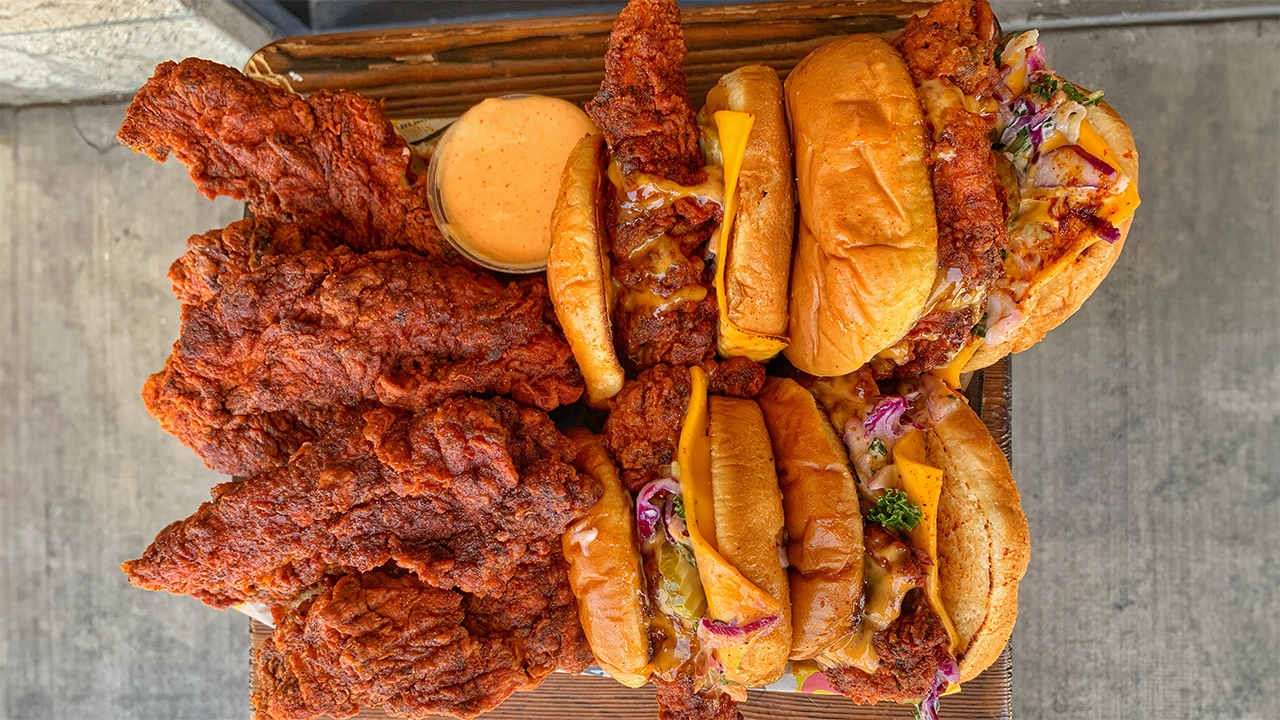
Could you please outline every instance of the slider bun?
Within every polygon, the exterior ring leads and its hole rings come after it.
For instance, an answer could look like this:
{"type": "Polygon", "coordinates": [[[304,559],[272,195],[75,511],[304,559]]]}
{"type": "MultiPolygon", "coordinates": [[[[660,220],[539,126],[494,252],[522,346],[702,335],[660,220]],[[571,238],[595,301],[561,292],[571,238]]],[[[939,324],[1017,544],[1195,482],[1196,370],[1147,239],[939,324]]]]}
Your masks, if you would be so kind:
{"type": "Polygon", "coordinates": [[[554,309],[586,383],[589,405],[605,408],[607,399],[617,394],[624,383],[624,373],[614,348],[608,291],[610,281],[600,203],[607,159],[603,135],[593,134],[582,138],[572,151],[562,174],[560,190],[551,220],[551,242],[547,270],[547,282],[554,309]]]}
{"type": "Polygon", "coordinates": [[[1017,587],[1027,568],[1030,552],[1030,536],[1020,497],[1007,460],[978,415],[957,395],[947,395],[941,399],[929,398],[933,418],[925,436],[929,463],[945,470],[938,514],[938,551],[941,597],[960,639],[957,655],[961,671],[961,683],[972,679],[993,663],[1009,640],[1017,615],[1017,587]]]}
{"type": "Polygon", "coordinates": [[[567,433],[576,446],[575,466],[601,482],[604,491],[599,501],[588,510],[586,515],[568,527],[562,537],[562,548],[569,565],[569,581],[578,603],[581,624],[599,666],[620,683],[629,687],[638,687],[647,681],[652,669],[649,662],[649,626],[642,603],[644,592],[641,561],[633,529],[631,500],[600,438],[581,428],[572,428],[567,433]]]}
{"type": "Polygon", "coordinates": [[[864,574],[862,521],[857,489],[844,446],[812,394],[792,379],[771,378],[757,398],[770,434],[782,492],[789,546],[792,637],[791,660],[813,659],[854,631],[863,593],[864,574]]]}
{"type": "Polygon", "coordinates": [[[713,396],[708,399],[711,474],[717,550],[724,559],[740,571],[744,577],[779,601],[779,622],[772,630],[755,638],[744,646],[721,648],[715,651],[723,664],[726,678],[747,687],[758,687],[778,680],[783,674],[791,647],[790,607],[787,574],[780,561],[784,522],[782,503],[769,437],[759,405],[750,400],[713,396]]]}
{"type": "MultiPolygon", "coordinates": [[[[989,366],[1008,354],[1026,350],[1075,313],[1102,282],[1120,255],[1132,223],[1132,215],[1117,227],[1121,236],[1114,244],[1099,240],[1087,246],[1059,272],[1044,280],[1032,285],[1022,303],[1023,323],[1012,331],[1004,341],[995,345],[981,344],[964,368],[966,372],[989,366]]],[[[1105,103],[1088,108],[1088,122],[1111,148],[1124,172],[1134,184],[1138,182],[1138,154],[1130,128],[1112,107],[1105,103]]]]}
{"type": "Polygon", "coordinates": [[[821,46],[800,62],[785,81],[785,92],[791,124],[801,219],[790,287],[790,344],[784,353],[797,368],[812,375],[831,376],[849,374],[904,336],[921,315],[937,274],[937,228],[921,107],[905,62],[887,42],[873,36],[855,35],[821,46]]]}
{"type": "Polygon", "coordinates": [[[738,192],[739,203],[731,236],[725,274],[725,287],[729,319],[737,326],[750,332],[784,337],[787,331],[787,289],[795,227],[793,163],[781,82],[775,70],[763,65],[749,65],[725,75],[708,95],[705,113],[726,110],[749,113],[755,117],[739,177],[738,192]]]}

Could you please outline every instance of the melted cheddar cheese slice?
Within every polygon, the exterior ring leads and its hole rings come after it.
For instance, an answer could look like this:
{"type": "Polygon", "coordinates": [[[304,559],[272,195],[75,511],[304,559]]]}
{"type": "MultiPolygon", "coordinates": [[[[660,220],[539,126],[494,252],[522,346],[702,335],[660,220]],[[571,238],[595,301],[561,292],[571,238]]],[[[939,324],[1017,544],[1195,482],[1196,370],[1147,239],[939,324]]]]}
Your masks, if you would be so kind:
{"type": "Polygon", "coordinates": [[[938,572],[937,534],[938,508],[944,474],[942,470],[927,464],[924,433],[914,429],[905,434],[893,447],[893,457],[897,466],[902,488],[909,500],[920,508],[922,517],[915,529],[908,533],[908,538],[914,547],[925,550],[934,563],[929,567],[925,590],[929,600],[945,629],[951,642],[949,649],[954,655],[958,647],[958,635],[941,599],[938,572]]]}
{"type": "Polygon", "coordinates": [[[748,331],[737,326],[729,317],[725,278],[730,239],[738,203],[737,185],[751,130],[754,124],[754,116],[748,113],[723,110],[714,113],[724,174],[724,195],[723,216],[716,242],[716,260],[717,264],[715,280],[719,319],[719,331],[717,337],[717,350],[722,357],[743,356],[762,362],[774,357],[786,347],[789,341],[786,337],[770,335],[748,331]]]}
{"type": "Polygon", "coordinates": [[[692,381],[691,396],[684,418],[677,450],[679,474],[687,527],[707,602],[709,616],[712,620],[739,625],[746,624],[777,613],[780,607],[779,601],[744,577],[740,571],[721,556],[716,545],[713,489],[711,478],[711,461],[706,376],[700,367],[690,367],[692,381]]]}

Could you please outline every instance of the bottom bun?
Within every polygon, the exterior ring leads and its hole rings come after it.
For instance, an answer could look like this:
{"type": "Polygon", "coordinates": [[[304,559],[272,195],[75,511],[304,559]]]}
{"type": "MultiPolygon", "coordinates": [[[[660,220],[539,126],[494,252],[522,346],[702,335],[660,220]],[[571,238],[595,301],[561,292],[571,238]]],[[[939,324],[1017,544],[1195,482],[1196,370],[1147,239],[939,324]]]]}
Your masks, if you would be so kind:
{"type": "Polygon", "coordinates": [[[760,408],[754,401],[712,395],[709,400],[709,428],[716,541],[718,552],[749,581],[779,601],[778,622],[770,631],[758,636],[745,645],[717,649],[716,654],[724,666],[726,680],[748,687],[757,687],[777,681],[784,673],[791,647],[790,603],[787,576],[780,559],[784,523],[782,503],[769,437],[760,408]]]}
{"type": "Polygon", "coordinates": [[[846,449],[812,394],[792,379],[770,378],[756,399],[762,409],[771,438],[783,499],[787,532],[792,630],[791,660],[811,660],[847,638],[855,629],[863,597],[864,571],[863,527],[857,487],[849,465],[846,449]]]}
{"type": "MultiPolygon", "coordinates": [[[[1029,530],[1009,463],[977,414],[959,397],[938,383],[926,397],[933,422],[927,430],[927,451],[930,464],[945,470],[938,515],[938,550],[941,597],[960,638],[956,654],[961,670],[961,682],[971,680],[993,663],[1008,642],[1017,616],[1017,587],[1026,570],[1030,554],[1029,530]]],[[[916,389],[915,383],[908,383],[903,392],[916,389]]]]}
{"type": "Polygon", "coordinates": [[[576,448],[575,466],[602,482],[604,489],[601,498],[584,516],[567,528],[561,539],[564,555],[569,564],[569,581],[578,603],[581,625],[598,664],[609,675],[625,686],[638,688],[648,680],[652,670],[649,660],[649,626],[643,605],[644,587],[640,556],[635,544],[631,501],[600,438],[581,428],[571,428],[568,433],[576,448]]]}

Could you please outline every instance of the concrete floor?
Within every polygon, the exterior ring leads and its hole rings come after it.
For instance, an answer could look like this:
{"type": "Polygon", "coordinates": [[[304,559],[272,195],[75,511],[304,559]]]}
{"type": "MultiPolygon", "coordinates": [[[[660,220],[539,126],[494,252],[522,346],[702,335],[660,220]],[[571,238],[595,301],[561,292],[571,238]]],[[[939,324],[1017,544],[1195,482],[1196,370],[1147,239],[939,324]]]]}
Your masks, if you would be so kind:
{"type": "MultiPolygon", "coordinates": [[[[1015,362],[1015,466],[1034,537],[1015,640],[1015,715],[1021,718],[1280,718],[1280,305],[1280,21],[1052,33],[1047,36],[1050,63],[1085,86],[1104,88],[1134,128],[1142,155],[1143,205],[1119,265],[1083,311],[1015,362]]],[[[218,478],[147,416],[137,395],[147,374],[159,369],[177,330],[178,309],[164,275],[190,233],[224,225],[241,214],[238,204],[199,198],[178,164],[157,165],[114,144],[122,106],[0,110],[0,452],[0,718],[236,718],[246,716],[247,626],[243,617],[178,598],[131,589],[116,565],[140,552],[158,529],[193,510],[218,478]]]]}

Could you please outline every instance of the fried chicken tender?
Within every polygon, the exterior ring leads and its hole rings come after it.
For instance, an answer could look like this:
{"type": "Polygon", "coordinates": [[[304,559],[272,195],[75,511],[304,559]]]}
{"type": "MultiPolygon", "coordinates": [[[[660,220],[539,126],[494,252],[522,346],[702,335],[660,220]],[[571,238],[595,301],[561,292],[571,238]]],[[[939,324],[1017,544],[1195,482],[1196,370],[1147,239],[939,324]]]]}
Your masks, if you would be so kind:
{"type": "Polygon", "coordinates": [[[376,572],[327,578],[314,594],[281,614],[272,637],[260,649],[257,661],[258,688],[252,699],[255,720],[307,720],[324,715],[341,718],[356,714],[361,707],[381,707],[391,716],[417,718],[438,714],[468,719],[494,708],[514,692],[532,689],[557,667],[578,673],[592,662],[590,650],[577,618],[576,604],[567,581],[566,565],[558,550],[534,562],[522,564],[497,596],[484,599],[426,585],[413,576],[376,572]]]}
{"type": "MultiPolygon", "coordinates": [[[[939,618],[923,594],[930,558],[922,549],[911,548],[903,565],[895,570],[895,576],[915,587],[904,600],[902,614],[887,627],[875,633],[872,643],[880,659],[877,672],[869,673],[854,667],[825,669],[824,673],[833,687],[859,704],[882,702],[918,702],[932,686],[940,661],[947,656],[948,636],[939,618]]],[[[864,535],[870,556],[878,563],[885,564],[878,556],[891,546],[905,547],[898,536],[882,527],[868,522],[864,526],[864,535]]]]}
{"type": "Polygon", "coordinates": [[[412,151],[383,114],[379,103],[355,93],[320,91],[306,99],[248,78],[234,69],[201,59],[189,58],[178,63],[162,62],[131,103],[117,138],[128,147],[163,163],[171,153],[187,166],[198,189],[210,199],[221,194],[249,202],[256,217],[313,223],[357,250],[405,248],[433,257],[453,257],[431,216],[426,198],[425,173],[414,172],[412,151]]]}
{"type": "Polygon", "coordinates": [[[949,639],[938,617],[917,594],[914,605],[887,628],[875,634],[873,643],[880,660],[880,666],[876,673],[869,674],[855,667],[848,667],[824,670],[827,679],[836,690],[859,704],[883,702],[919,702],[933,685],[940,660],[944,656],[949,639]]]}
{"type": "Polygon", "coordinates": [[[940,292],[942,298],[910,332],[902,344],[898,366],[876,364],[876,376],[911,377],[948,363],[969,338],[969,330],[979,321],[988,291],[1002,273],[1001,251],[1008,246],[1005,200],[996,170],[991,138],[996,118],[966,108],[961,94],[988,99],[1000,78],[994,58],[1000,30],[986,0],[948,0],[933,6],[924,17],[913,17],[894,45],[904,57],[918,87],[932,139],[930,159],[938,225],[939,281],[953,286],[940,292]]]}
{"type": "MultiPolygon", "coordinates": [[[[647,483],[665,476],[675,456],[681,427],[692,389],[690,372],[685,366],[657,365],[639,374],[638,378],[626,382],[621,390],[610,402],[610,413],[604,424],[604,439],[606,446],[619,466],[624,483],[630,491],[637,492],[647,483]]],[[[708,361],[702,365],[708,374],[708,393],[743,398],[753,398],[764,385],[765,368],[746,358],[739,357],[720,362],[708,361]]]]}
{"type": "Polygon", "coordinates": [[[658,720],[741,720],[743,716],[737,708],[737,702],[725,693],[714,696],[702,695],[694,692],[693,681],[689,676],[680,676],[672,681],[665,681],[654,677],[653,682],[657,690],[658,720]]]}
{"type": "Polygon", "coordinates": [[[453,398],[416,414],[384,408],[335,412],[334,426],[291,456],[287,466],[244,481],[220,484],[195,514],[164,529],[140,559],[122,564],[132,583],[144,588],[194,596],[217,608],[244,602],[288,603],[336,567],[367,573],[392,560],[432,586],[479,594],[498,594],[519,565],[553,553],[566,526],[584,514],[602,493],[598,481],[573,469],[573,447],[543,412],[499,398],[490,400],[453,398]]]}
{"type": "Polygon", "coordinates": [[[687,53],[676,4],[670,0],[632,0],[614,22],[605,59],[605,77],[598,94],[585,108],[602,131],[626,188],[612,187],[605,208],[613,261],[612,278],[620,287],[613,320],[623,352],[633,366],[641,370],[657,364],[695,365],[713,357],[717,310],[714,293],[708,292],[709,271],[699,251],[718,226],[723,213],[719,203],[690,196],[667,202],[633,202],[648,190],[632,188],[655,178],[689,186],[706,180],[699,144],[699,131],[682,64],[687,53]]]}
{"type": "Polygon", "coordinates": [[[586,110],[603,132],[612,155],[624,174],[643,173],[663,177],[684,185],[697,184],[704,176],[695,111],[689,95],[683,65],[687,52],[678,9],[673,0],[631,0],[614,21],[605,57],[605,78],[595,98],[586,104],[586,110]]]}
{"type": "Polygon", "coordinates": [[[567,342],[557,326],[543,279],[503,284],[491,275],[433,261],[405,251],[378,251],[360,255],[296,226],[270,228],[264,221],[247,221],[192,239],[193,248],[175,263],[170,274],[176,295],[185,301],[181,334],[164,369],[147,380],[142,397],[152,416],[216,470],[246,477],[276,466],[325,427],[324,408],[375,399],[387,406],[418,410],[446,397],[470,393],[499,393],[547,410],[577,400],[584,384],[567,342]],[[311,249],[279,255],[263,254],[264,249],[311,249]]]}

